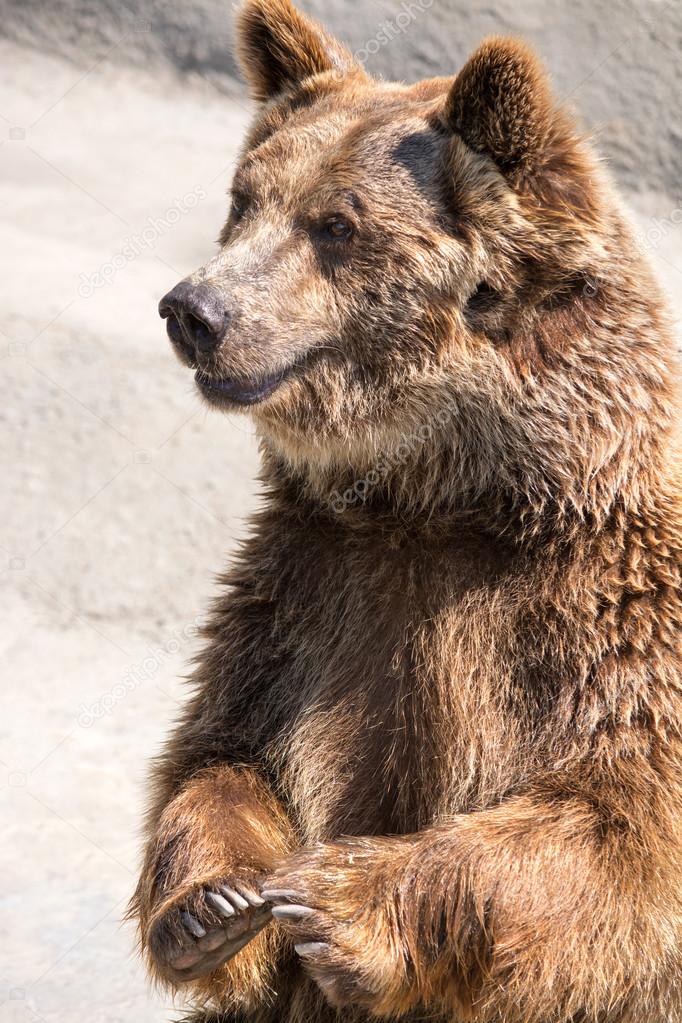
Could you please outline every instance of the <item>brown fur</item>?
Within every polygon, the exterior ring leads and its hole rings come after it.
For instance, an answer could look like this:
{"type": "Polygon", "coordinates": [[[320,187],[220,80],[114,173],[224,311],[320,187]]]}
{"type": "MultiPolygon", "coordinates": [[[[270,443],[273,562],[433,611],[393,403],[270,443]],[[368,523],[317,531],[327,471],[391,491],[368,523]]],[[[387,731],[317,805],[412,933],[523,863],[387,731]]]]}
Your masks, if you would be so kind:
{"type": "Polygon", "coordinates": [[[567,114],[556,109],[543,69],[522,44],[498,39],[485,43],[457,77],[406,86],[372,82],[339,46],[282,0],[248,0],[240,14],[242,60],[261,106],[234,179],[235,202],[216,257],[192,277],[229,295],[234,318],[222,346],[198,365],[202,373],[243,379],[287,369],[286,381],[253,411],[262,440],[265,504],[214,608],[191,699],[156,771],[145,865],[132,907],[152,974],[169,984],[163,953],[178,940],[180,906],[210,921],[204,888],[226,877],[288,888],[315,913],[293,924],[271,924],[227,964],[188,986],[202,1020],[260,1023],[362,1022],[374,1017],[481,1023],[671,1023],[682,1020],[682,727],[682,503],[674,427],[678,404],[674,350],[662,302],[609,186],[567,114]],[[355,225],[350,238],[331,243],[323,226],[338,215],[355,225]],[[316,954],[295,956],[290,938],[327,943],[316,954]]]}

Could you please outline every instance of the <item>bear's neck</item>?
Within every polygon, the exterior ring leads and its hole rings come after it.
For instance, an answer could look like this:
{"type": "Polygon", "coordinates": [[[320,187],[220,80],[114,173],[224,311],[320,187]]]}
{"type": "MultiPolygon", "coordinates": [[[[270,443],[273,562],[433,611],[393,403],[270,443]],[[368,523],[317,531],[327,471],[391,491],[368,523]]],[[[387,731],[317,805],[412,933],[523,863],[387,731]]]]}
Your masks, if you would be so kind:
{"type": "Polygon", "coordinates": [[[264,483],[283,500],[303,514],[326,519],[340,528],[390,528],[391,523],[416,526],[452,523],[460,531],[468,528],[520,545],[542,544],[547,538],[567,540],[585,531],[596,532],[617,513],[633,518],[658,520],[658,512],[681,494],[675,404],[669,379],[657,394],[649,395],[649,413],[629,405],[633,395],[624,387],[620,413],[616,396],[610,404],[607,426],[583,410],[563,412],[561,407],[549,408],[545,421],[516,422],[516,430],[501,417],[495,427],[474,435],[466,432],[467,413],[455,429],[432,429],[426,437],[404,436],[399,446],[387,448],[370,461],[342,465],[293,465],[267,444],[262,445],[264,483]]]}
{"type": "Polygon", "coordinates": [[[569,484],[562,488],[557,477],[537,472],[534,478],[522,464],[499,466],[499,474],[487,473],[485,486],[477,486],[460,471],[461,452],[445,447],[422,447],[412,458],[393,465],[388,458],[378,468],[307,473],[294,469],[269,451],[264,451],[263,480],[279,501],[313,519],[323,520],[339,529],[385,532],[393,527],[418,529],[442,526],[477,535],[483,533],[513,546],[542,549],[547,542],[570,542],[583,536],[607,530],[614,517],[652,524],[660,521],[665,509],[682,502],[682,473],[677,467],[677,457],[669,435],[664,432],[639,443],[636,453],[630,446],[622,460],[614,459],[589,479],[586,471],[582,487],[569,484]]]}

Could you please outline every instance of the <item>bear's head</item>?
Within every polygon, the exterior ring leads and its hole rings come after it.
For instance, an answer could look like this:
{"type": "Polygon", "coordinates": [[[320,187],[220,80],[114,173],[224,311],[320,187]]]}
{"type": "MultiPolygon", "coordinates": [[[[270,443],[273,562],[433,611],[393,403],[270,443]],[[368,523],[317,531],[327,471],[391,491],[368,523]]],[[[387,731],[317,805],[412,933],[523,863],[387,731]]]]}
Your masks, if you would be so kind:
{"type": "Polygon", "coordinates": [[[216,256],[163,298],[160,309],[177,354],[196,371],[197,386],[208,403],[227,409],[250,408],[269,456],[303,477],[366,479],[377,465],[418,504],[413,483],[405,483],[405,462],[422,463],[421,485],[427,500],[468,500],[491,489],[513,501],[520,491],[539,508],[550,502],[607,504],[632,467],[649,459],[649,420],[668,419],[670,374],[656,297],[608,184],[566,112],[556,104],[540,61],[519,41],[494,38],[484,42],[456,76],[406,85],[373,80],[345,49],[285,0],[246,0],[238,19],[242,66],[259,106],[232,183],[232,203],[216,256]],[[389,459],[407,441],[409,453],[401,462],[400,483],[389,459]]]}

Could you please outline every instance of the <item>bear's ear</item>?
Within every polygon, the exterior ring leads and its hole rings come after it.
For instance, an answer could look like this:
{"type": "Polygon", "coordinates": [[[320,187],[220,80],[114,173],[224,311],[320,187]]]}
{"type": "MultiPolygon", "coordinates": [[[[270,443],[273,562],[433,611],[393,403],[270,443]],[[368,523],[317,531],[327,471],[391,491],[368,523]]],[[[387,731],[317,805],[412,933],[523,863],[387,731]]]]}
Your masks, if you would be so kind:
{"type": "Polygon", "coordinates": [[[242,69],[256,99],[265,101],[312,75],[334,70],[344,74],[357,67],[350,53],[313,21],[304,16],[287,0],[245,0],[238,13],[238,53],[242,69]]]}
{"type": "Polygon", "coordinates": [[[485,41],[473,54],[455,80],[446,102],[445,118],[449,126],[474,150],[488,155],[509,178],[516,182],[535,173],[546,157],[557,114],[547,75],[537,57],[525,44],[518,40],[493,37],[485,41]]]}

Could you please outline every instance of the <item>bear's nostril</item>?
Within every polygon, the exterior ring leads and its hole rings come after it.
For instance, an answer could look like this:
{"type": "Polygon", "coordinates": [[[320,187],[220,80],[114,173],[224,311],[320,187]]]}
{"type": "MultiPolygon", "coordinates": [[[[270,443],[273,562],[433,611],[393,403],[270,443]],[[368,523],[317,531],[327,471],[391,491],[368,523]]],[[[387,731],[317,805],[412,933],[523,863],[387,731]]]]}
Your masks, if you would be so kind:
{"type": "Polygon", "coordinates": [[[189,312],[186,316],[186,325],[188,330],[192,337],[196,347],[203,351],[208,351],[213,349],[216,345],[216,336],[205,322],[189,312]]]}
{"type": "Polygon", "coordinates": [[[167,317],[166,329],[168,336],[172,343],[179,345],[183,343],[184,339],[181,325],[178,319],[174,314],[170,313],[167,317]]]}

